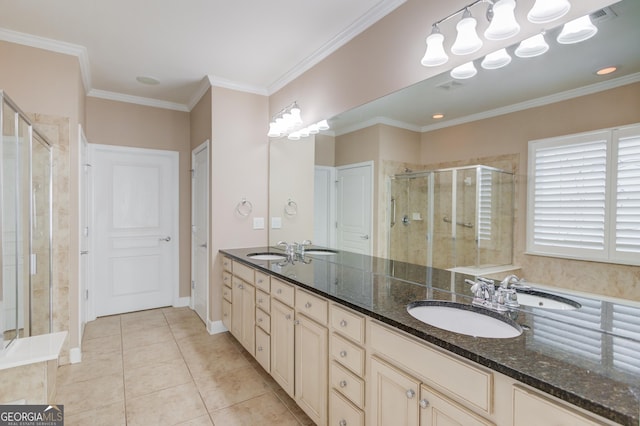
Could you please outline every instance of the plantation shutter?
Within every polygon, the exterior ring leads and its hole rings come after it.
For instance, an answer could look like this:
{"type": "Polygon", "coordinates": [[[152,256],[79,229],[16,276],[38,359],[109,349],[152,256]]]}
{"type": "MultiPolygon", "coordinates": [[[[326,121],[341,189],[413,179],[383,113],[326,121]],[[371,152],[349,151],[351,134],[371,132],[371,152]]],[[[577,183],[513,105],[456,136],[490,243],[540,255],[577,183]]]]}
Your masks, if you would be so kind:
{"type": "Polygon", "coordinates": [[[620,137],[618,144],[616,190],[615,254],[616,258],[640,259],[640,129],[636,128],[636,134],[626,137],[620,137]]]}

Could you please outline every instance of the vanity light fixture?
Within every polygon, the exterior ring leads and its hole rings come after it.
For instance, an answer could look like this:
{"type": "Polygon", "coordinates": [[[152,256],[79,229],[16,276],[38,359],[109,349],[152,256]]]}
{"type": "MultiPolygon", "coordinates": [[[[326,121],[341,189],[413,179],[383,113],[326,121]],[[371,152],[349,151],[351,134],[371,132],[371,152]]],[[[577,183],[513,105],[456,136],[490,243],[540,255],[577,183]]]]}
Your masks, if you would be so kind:
{"type": "Polygon", "coordinates": [[[515,50],[515,55],[521,58],[530,58],[534,57],[539,56],[545,53],[549,50],[549,46],[546,41],[544,37],[544,33],[540,33],[522,41],[515,50]]]}
{"type": "Polygon", "coordinates": [[[468,7],[464,11],[463,16],[456,26],[457,32],[457,36],[455,41],[451,48],[451,52],[456,55],[466,55],[471,54],[479,50],[483,44],[476,31],[477,22],[475,18],[473,18],[468,7]]]}
{"type": "Polygon", "coordinates": [[[586,15],[566,23],[563,27],[557,38],[557,42],[561,44],[572,44],[584,41],[594,36],[598,30],[596,26],[592,23],[589,15],[586,15]]]}
{"type": "Polygon", "coordinates": [[[502,40],[507,39],[516,35],[520,32],[520,26],[516,20],[514,12],[516,4],[514,0],[498,0],[496,3],[491,5],[487,12],[488,16],[492,16],[489,26],[484,33],[485,38],[489,40],[502,40]]]}
{"type": "Polygon", "coordinates": [[[446,63],[449,58],[444,49],[443,45],[444,37],[441,33],[437,24],[432,25],[432,33],[426,38],[427,48],[425,54],[421,61],[423,66],[438,66],[446,63]]]}
{"type": "Polygon", "coordinates": [[[536,0],[533,6],[527,15],[527,19],[532,23],[539,24],[551,22],[560,18],[567,14],[569,11],[571,6],[569,0],[536,0]]]}
{"type": "Polygon", "coordinates": [[[471,61],[454,68],[450,73],[450,76],[455,79],[466,79],[474,77],[477,73],[477,70],[474,65],[473,61],[471,61]]]}
{"type": "Polygon", "coordinates": [[[507,66],[511,62],[512,58],[507,52],[505,48],[503,48],[496,51],[486,55],[481,64],[482,68],[490,70],[497,69],[507,66]]]}

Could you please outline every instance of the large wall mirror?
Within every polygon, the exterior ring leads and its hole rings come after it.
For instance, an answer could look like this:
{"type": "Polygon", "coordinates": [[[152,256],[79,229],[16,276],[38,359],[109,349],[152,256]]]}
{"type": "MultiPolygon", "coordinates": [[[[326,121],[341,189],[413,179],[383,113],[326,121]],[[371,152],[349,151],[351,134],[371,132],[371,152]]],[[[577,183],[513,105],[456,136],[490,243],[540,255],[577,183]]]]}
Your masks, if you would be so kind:
{"type": "MultiPolygon", "coordinates": [[[[370,225],[359,235],[371,255],[394,258],[391,230],[422,222],[424,214],[413,208],[400,212],[400,197],[391,195],[392,178],[429,170],[458,169],[457,184],[447,180],[450,176],[437,176],[450,188],[452,184],[458,194],[467,187],[476,194],[482,191],[480,171],[465,169],[478,164],[513,174],[513,182],[494,176],[503,184],[493,191],[513,191],[509,197],[504,196],[499,204],[515,209],[515,243],[523,247],[524,221],[526,170],[526,144],[528,140],[590,130],[577,130],[571,111],[564,111],[564,117],[553,123],[535,121],[542,108],[564,108],[568,100],[619,89],[640,82],[640,1],[624,0],[590,15],[599,32],[582,43],[565,45],[555,42],[561,27],[548,30],[544,35],[550,48],[543,56],[522,59],[514,55],[518,42],[506,49],[513,59],[508,66],[495,70],[484,70],[480,65],[482,58],[474,61],[478,74],[471,79],[455,79],[447,72],[329,119],[331,133],[296,142],[299,146],[288,155],[282,155],[286,145],[294,142],[281,139],[271,139],[270,194],[270,217],[280,217],[293,192],[314,191],[316,198],[297,202],[296,224],[303,222],[302,217],[313,213],[313,218],[290,233],[285,232],[290,220],[278,221],[282,228],[270,231],[269,243],[273,245],[283,238],[292,241],[312,240],[316,244],[361,252],[360,246],[353,249],[344,245],[344,235],[329,228],[341,220],[360,225],[362,216],[370,216],[370,225]],[[368,164],[373,166],[371,200],[357,194],[368,187],[349,186],[338,190],[330,184],[337,180],[335,173],[349,176],[362,171],[353,181],[366,177],[368,164]],[[369,210],[340,212],[340,206],[330,205],[345,200],[369,203],[369,210]],[[618,66],[617,72],[604,76],[595,75],[597,70],[606,66],[618,66]],[[445,114],[441,120],[432,118],[437,113],[445,114]],[[294,155],[300,155],[305,160],[297,163],[294,155]],[[309,163],[310,154],[314,157],[313,168],[309,163]],[[286,166],[296,163],[296,170],[286,166]]],[[[477,206],[468,218],[447,213],[439,216],[439,222],[452,222],[460,235],[479,224],[482,218],[480,203],[476,200],[477,206]]],[[[439,186],[434,176],[431,180],[394,182],[400,186],[439,186]]],[[[473,231],[477,239],[482,230],[478,229],[473,231]]],[[[611,116],[617,111],[602,111],[611,116]]],[[[483,256],[477,250],[476,259],[483,256]]]]}

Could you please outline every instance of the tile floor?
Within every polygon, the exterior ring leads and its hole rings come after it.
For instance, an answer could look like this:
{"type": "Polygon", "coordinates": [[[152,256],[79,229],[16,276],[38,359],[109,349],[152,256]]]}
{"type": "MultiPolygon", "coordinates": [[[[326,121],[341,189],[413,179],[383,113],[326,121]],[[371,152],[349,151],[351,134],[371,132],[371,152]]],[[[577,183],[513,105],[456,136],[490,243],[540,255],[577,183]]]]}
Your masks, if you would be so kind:
{"type": "Polygon", "coordinates": [[[229,333],[209,335],[202,322],[190,308],[164,308],[101,318],[86,325],[83,341],[83,362],[78,364],[61,366],[58,370],[56,403],[64,405],[66,426],[77,425],[214,425],[218,426],[241,425],[312,425],[313,423],[229,333]]]}

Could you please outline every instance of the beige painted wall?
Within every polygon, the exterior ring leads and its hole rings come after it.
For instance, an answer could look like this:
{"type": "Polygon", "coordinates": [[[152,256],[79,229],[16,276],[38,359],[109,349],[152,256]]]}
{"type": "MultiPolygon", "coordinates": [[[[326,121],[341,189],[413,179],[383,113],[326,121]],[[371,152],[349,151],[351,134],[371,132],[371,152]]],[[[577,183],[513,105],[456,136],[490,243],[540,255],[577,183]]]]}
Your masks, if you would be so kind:
{"type": "Polygon", "coordinates": [[[315,137],[315,146],[314,163],[315,165],[332,167],[335,166],[335,137],[321,134],[317,134],[315,137]]]}
{"type": "MultiPolygon", "coordinates": [[[[84,124],[85,99],[78,59],[76,57],[0,41],[0,87],[27,113],[40,114],[68,119],[67,133],[61,140],[69,141],[69,145],[62,147],[60,154],[64,156],[65,164],[78,164],[78,124],[84,124]]],[[[72,166],[61,171],[54,168],[54,185],[63,184],[70,188],[68,196],[68,205],[54,205],[54,221],[61,211],[68,216],[69,228],[59,232],[54,238],[63,239],[69,252],[59,253],[60,264],[54,265],[54,268],[65,272],[60,275],[54,275],[54,331],[69,330],[68,347],[79,347],[78,294],[78,282],[79,270],[78,257],[70,254],[79,252],[78,207],[78,195],[74,185],[78,182],[78,168],[72,166]],[[65,290],[59,292],[56,288],[65,290]]],[[[65,350],[60,362],[68,362],[68,356],[65,350]]]]}
{"type": "Polygon", "coordinates": [[[527,157],[528,141],[543,138],[590,131],[640,122],[640,82],[603,92],[532,109],[434,131],[422,134],[422,163],[427,164],[452,162],[484,157],[498,156],[502,154],[516,154],[519,158],[517,172],[515,231],[515,263],[522,266],[522,274],[530,281],[598,294],[640,301],[640,267],[552,258],[525,254],[525,236],[527,175],[527,157]]]}
{"type": "Polygon", "coordinates": [[[212,198],[211,252],[213,257],[210,290],[210,318],[216,322],[222,319],[222,265],[221,258],[218,254],[218,249],[258,246],[266,246],[268,239],[267,221],[268,213],[268,149],[269,143],[267,133],[268,102],[267,97],[215,87],[211,88],[212,157],[211,168],[212,198]],[[253,207],[252,211],[246,218],[236,214],[236,207],[243,197],[251,202],[253,207]],[[253,230],[253,220],[257,217],[265,218],[265,229],[253,230]]]}

